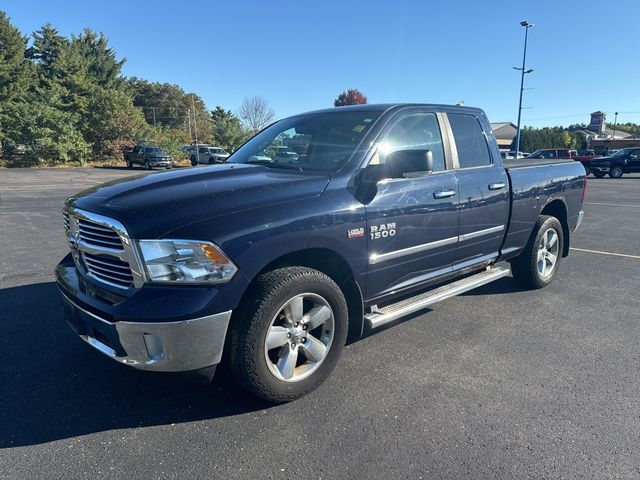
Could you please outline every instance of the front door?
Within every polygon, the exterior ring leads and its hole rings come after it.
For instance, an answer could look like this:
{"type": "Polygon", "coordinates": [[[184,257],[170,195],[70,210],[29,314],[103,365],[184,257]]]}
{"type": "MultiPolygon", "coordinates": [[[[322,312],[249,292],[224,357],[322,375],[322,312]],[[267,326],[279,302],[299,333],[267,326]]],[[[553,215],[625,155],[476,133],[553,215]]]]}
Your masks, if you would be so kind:
{"type": "Polygon", "coordinates": [[[455,172],[446,168],[444,150],[438,121],[434,113],[415,111],[403,115],[390,125],[378,145],[379,154],[374,155],[366,168],[381,168],[383,180],[377,182],[377,192],[371,201],[366,205],[368,250],[367,298],[371,299],[407,288],[450,271],[457,243],[458,229],[458,193],[455,172]],[[413,148],[413,153],[430,150],[433,158],[433,169],[431,173],[421,171],[420,159],[410,153],[413,148]],[[401,154],[403,149],[410,155],[392,155],[383,152],[395,152],[401,154]]]}

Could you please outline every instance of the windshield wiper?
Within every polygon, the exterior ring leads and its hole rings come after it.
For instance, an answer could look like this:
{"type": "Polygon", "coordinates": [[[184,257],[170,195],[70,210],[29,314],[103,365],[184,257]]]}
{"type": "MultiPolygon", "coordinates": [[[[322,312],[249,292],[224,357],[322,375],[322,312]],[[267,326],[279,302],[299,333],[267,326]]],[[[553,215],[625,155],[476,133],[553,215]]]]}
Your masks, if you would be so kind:
{"type": "Polygon", "coordinates": [[[288,164],[276,163],[270,161],[264,160],[251,160],[246,162],[248,164],[257,165],[261,165],[265,166],[269,168],[276,168],[292,170],[296,170],[301,172],[304,170],[300,167],[292,164],[288,164]]]}

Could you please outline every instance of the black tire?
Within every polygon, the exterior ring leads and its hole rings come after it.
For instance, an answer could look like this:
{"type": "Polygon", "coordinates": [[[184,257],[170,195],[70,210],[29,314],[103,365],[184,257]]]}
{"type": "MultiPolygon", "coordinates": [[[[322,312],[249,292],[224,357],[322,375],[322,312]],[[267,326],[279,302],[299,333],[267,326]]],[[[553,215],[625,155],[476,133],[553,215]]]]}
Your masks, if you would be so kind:
{"type": "MultiPolygon", "coordinates": [[[[525,286],[536,289],[545,287],[555,278],[561,261],[564,244],[563,229],[558,219],[551,216],[541,215],[535,225],[529,240],[522,253],[516,258],[511,261],[511,268],[513,277],[525,286]],[[543,238],[550,230],[556,231],[557,239],[557,249],[556,258],[550,272],[545,275],[541,273],[540,266],[539,253],[543,238]]],[[[542,262],[546,268],[549,260],[545,258],[542,262]]]]}
{"type": "Polygon", "coordinates": [[[192,166],[196,166],[198,164],[197,160],[195,156],[191,156],[190,159],[191,164],[192,166]]]}
{"type": "Polygon", "coordinates": [[[597,172],[593,172],[593,175],[597,178],[602,178],[607,174],[599,171],[595,171],[597,172]]]}
{"type": "Polygon", "coordinates": [[[131,169],[133,166],[132,162],[128,159],[127,158],[126,163],[127,168],[131,169]]]}
{"type": "Polygon", "coordinates": [[[612,166],[609,172],[609,176],[612,178],[619,178],[623,177],[624,171],[622,167],[618,165],[613,165],[615,166],[612,166]]]}
{"type": "Polygon", "coordinates": [[[585,176],[587,176],[591,173],[590,168],[586,167],[585,168],[585,176]]]}
{"type": "MultiPolygon", "coordinates": [[[[319,271],[303,267],[288,267],[274,270],[259,276],[254,283],[248,299],[234,315],[230,326],[226,351],[231,370],[236,378],[243,387],[258,397],[272,403],[285,403],[296,399],[314,390],[331,374],[339,359],[346,340],[348,328],[348,313],[346,301],[342,292],[338,286],[331,278],[319,271]],[[276,377],[267,362],[265,346],[266,339],[273,322],[287,302],[303,294],[310,294],[322,298],[329,306],[333,315],[333,337],[323,359],[312,373],[296,381],[285,381],[276,377]]],[[[291,340],[287,340],[284,346],[278,348],[289,349],[291,340]]]]}

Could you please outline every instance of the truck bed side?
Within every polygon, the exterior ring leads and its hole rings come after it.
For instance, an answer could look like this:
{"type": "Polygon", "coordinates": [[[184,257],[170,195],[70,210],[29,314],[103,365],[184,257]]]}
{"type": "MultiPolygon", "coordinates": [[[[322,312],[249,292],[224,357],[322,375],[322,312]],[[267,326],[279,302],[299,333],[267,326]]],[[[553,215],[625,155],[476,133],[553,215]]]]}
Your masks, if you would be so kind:
{"type": "Polygon", "coordinates": [[[521,160],[504,162],[510,182],[511,200],[511,208],[509,222],[502,250],[502,258],[507,259],[519,253],[525,246],[536,222],[542,211],[552,212],[557,216],[565,216],[559,220],[565,223],[565,256],[568,249],[569,235],[576,227],[582,206],[582,198],[586,180],[584,167],[577,161],[552,161],[534,162],[521,160]]]}

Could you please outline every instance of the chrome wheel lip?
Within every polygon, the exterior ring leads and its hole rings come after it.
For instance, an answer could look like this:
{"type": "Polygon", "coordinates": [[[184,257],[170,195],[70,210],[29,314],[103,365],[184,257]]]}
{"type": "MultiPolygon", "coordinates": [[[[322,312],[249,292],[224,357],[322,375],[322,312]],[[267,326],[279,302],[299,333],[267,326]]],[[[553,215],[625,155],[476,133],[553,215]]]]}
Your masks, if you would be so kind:
{"type": "Polygon", "coordinates": [[[335,319],[333,311],[328,301],[320,295],[308,292],[293,296],[282,305],[272,319],[266,331],[264,342],[264,357],[269,371],[276,379],[288,383],[298,382],[305,379],[314,374],[326,359],[331,348],[335,332],[335,319]],[[314,326],[312,319],[313,312],[321,312],[323,317],[329,315],[326,319],[314,326]],[[273,361],[268,353],[276,351],[278,360],[273,361]],[[304,311],[304,301],[311,303],[312,307],[304,311]],[[304,362],[297,365],[299,354],[303,355],[304,362]],[[311,359],[311,352],[317,355],[317,359],[311,359]],[[273,346],[283,341],[286,343],[278,346],[273,346]],[[317,338],[317,330],[320,330],[320,338],[317,338]],[[294,368],[290,367],[292,361],[294,368]],[[275,342],[271,341],[275,337],[275,342]]]}
{"type": "Polygon", "coordinates": [[[536,259],[536,267],[539,274],[542,278],[547,278],[552,275],[557,264],[559,252],[559,236],[557,231],[553,228],[549,228],[544,233],[540,241],[536,259]]]}

